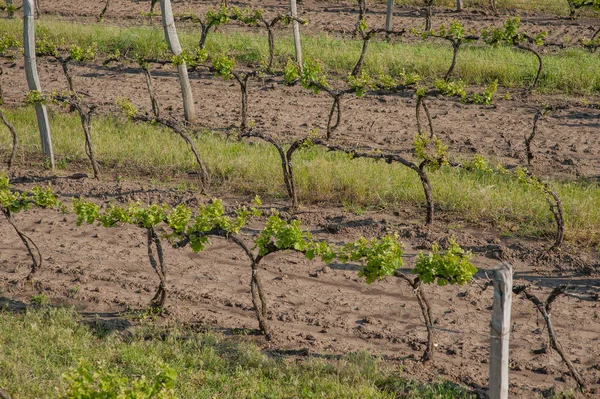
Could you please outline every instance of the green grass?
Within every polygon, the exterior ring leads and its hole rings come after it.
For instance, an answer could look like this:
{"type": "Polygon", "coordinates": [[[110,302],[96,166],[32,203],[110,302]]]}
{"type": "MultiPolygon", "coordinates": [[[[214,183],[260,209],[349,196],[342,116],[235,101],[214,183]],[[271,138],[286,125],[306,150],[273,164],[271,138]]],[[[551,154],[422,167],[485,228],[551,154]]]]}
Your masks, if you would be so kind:
{"type": "MultiPolygon", "coordinates": [[[[335,205],[343,204],[356,208],[392,208],[425,204],[420,181],[414,172],[398,164],[390,165],[365,159],[353,160],[341,153],[329,153],[317,146],[298,151],[294,159],[299,201],[305,204],[329,203],[335,205]]],[[[553,236],[555,229],[552,215],[543,197],[533,188],[497,173],[470,172],[460,169],[445,167],[431,175],[437,209],[442,210],[468,221],[490,223],[511,234],[526,236],[553,236]]],[[[111,117],[98,117],[93,119],[93,135],[97,156],[104,170],[111,167],[116,173],[151,176],[162,178],[197,169],[193,156],[179,136],[156,126],[137,124],[111,117]]],[[[266,198],[286,198],[279,158],[274,147],[267,144],[240,142],[212,133],[204,133],[195,138],[198,149],[214,179],[213,193],[231,192],[252,196],[258,194],[266,198]]],[[[550,182],[562,199],[567,229],[567,239],[596,246],[600,241],[600,188],[597,184],[581,182],[550,182]]],[[[55,152],[59,165],[77,161],[76,169],[89,168],[84,150],[84,138],[77,116],[51,112],[51,122],[55,152]]],[[[39,136],[33,108],[20,108],[4,112],[20,134],[19,159],[40,154],[39,136]]],[[[11,143],[9,133],[3,126],[0,130],[0,156],[6,159],[11,143]]]]}
{"type": "MultiPolygon", "coordinates": [[[[528,0],[497,0],[497,8],[501,11],[510,11],[519,10],[532,11],[555,14],[562,16],[567,16],[569,12],[568,4],[567,0],[538,0],[534,1],[528,0]]],[[[467,9],[474,8],[490,8],[490,4],[489,0],[469,0],[464,2],[463,6],[467,9]]],[[[399,6],[409,5],[423,7],[423,0],[395,0],[395,4],[399,6]]],[[[437,0],[435,5],[452,9],[456,8],[456,0],[437,0]]],[[[576,14],[595,15],[590,8],[583,8],[576,14]]],[[[368,0],[368,4],[376,2],[379,3],[387,3],[387,0],[368,0]]],[[[337,0],[328,0],[332,2],[337,2],[337,0]]]]}
{"type": "Polygon", "coordinates": [[[15,398],[24,399],[63,397],[68,386],[63,374],[72,371],[84,359],[94,367],[101,365],[118,376],[133,381],[143,375],[152,379],[165,365],[176,371],[175,396],[179,398],[361,398],[470,398],[475,396],[459,386],[443,380],[421,384],[402,376],[395,367],[365,353],[349,354],[337,360],[281,358],[275,359],[265,355],[257,347],[212,333],[196,333],[182,326],[158,327],[147,320],[125,332],[108,331],[103,323],[83,323],[80,317],[72,310],[43,307],[18,314],[0,310],[0,386],[15,398]]]}
{"type": "MultiPolygon", "coordinates": [[[[85,46],[96,43],[101,53],[109,53],[119,48],[123,54],[140,54],[153,58],[166,58],[166,47],[162,30],[155,27],[132,27],[124,28],[95,24],[75,24],[44,19],[37,24],[38,37],[46,36],[60,42],[85,46]]],[[[531,84],[537,71],[537,59],[531,54],[508,47],[493,48],[480,45],[465,45],[459,55],[455,76],[470,85],[482,85],[497,80],[504,87],[526,87],[531,84]]],[[[418,74],[431,84],[434,80],[444,75],[450,64],[452,56],[451,45],[430,41],[424,42],[391,44],[383,41],[371,43],[365,64],[365,71],[370,74],[387,73],[397,75],[403,71],[418,74]]],[[[593,94],[600,88],[600,64],[598,56],[577,48],[571,48],[544,55],[545,68],[539,84],[539,91],[546,93],[593,94]]],[[[352,69],[360,53],[361,43],[356,40],[338,38],[323,34],[303,36],[303,50],[306,58],[319,59],[325,66],[326,71],[339,77],[346,76],[352,69]]],[[[244,32],[229,33],[211,33],[206,46],[209,54],[225,52],[235,54],[237,61],[243,63],[265,63],[268,55],[266,33],[244,32]]],[[[294,57],[293,41],[289,35],[278,34],[276,41],[277,68],[281,69],[286,60],[294,57]]],[[[197,29],[191,33],[188,25],[188,30],[181,28],[180,37],[184,48],[192,49],[197,43],[199,35],[197,29]]],[[[18,20],[0,20],[0,29],[16,37],[20,37],[22,23],[18,20]]]]}

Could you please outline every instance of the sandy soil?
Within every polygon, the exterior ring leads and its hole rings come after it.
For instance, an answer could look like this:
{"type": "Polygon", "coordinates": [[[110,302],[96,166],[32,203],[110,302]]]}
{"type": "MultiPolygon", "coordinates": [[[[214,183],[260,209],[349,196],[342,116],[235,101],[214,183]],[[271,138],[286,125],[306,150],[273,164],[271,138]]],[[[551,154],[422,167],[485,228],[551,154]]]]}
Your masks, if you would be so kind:
{"type": "MultiPolygon", "coordinates": [[[[408,286],[392,277],[368,286],[357,277],[357,266],[335,263],[329,266],[291,254],[276,255],[266,260],[261,271],[266,285],[274,340],[269,342],[258,336],[249,291],[250,268],[243,253],[226,241],[215,239],[209,249],[197,255],[188,250],[166,249],[170,294],[166,308],[166,321],[172,318],[204,328],[213,328],[229,334],[247,334],[267,351],[278,356],[335,356],[353,351],[368,350],[405,365],[408,374],[424,379],[439,376],[477,388],[486,386],[489,326],[492,290],[482,291],[477,284],[461,287],[426,287],[433,304],[437,344],[434,364],[424,366],[417,361],[424,348],[426,334],[418,306],[408,286]]],[[[0,223],[0,301],[18,309],[33,295],[42,292],[56,304],[72,305],[86,314],[99,315],[98,327],[110,329],[126,329],[131,322],[120,313],[143,309],[149,302],[159,281],[147,261],[144,232],[134,227],[105,228],[93,226],[76,227],[73,215],[64,215],[54,211],[33,210],[16,217],[18,225],[38,243],[43,254],[44,265],[31,284],[24,281],[30,264],[22,245],[7,223],[0,223]]],[[[508,260],[515,266],[517,283],[533,283],[535,293],[545,297],[554,286],[568,282],[571,296],[558,299],[552,312],[556,330],[569,355],[591,386],[590,398],[600,393],[600,339],[599,302],[600,280],[594,275],[581,275],[581,266],[599,269],[600,263],[596,256],[556,256],[542,255],[545,243],[498,239],[498,232],[488,229],[448,230],[443,216],[432,236],[443,242],[453,233],[464,246],[477,253],[474,263],[481,269],[478,277],[483,278],[502,260],[508,260]]],[[[511,390],[515,397],[537,397],[554,385],[559,391],[575,386],[556,353],[545,353],[546,329],[531,303],[516,297],[513,303],[513,323],[511,347],[511,390]]],[[[351,215],[341,209],[307,208],[298,214],[304,225],[319,237],[338,244],[362,236],[373,237],[388,231],[399,231],[406,248],[405,266],[407,270],[414,266],[415,255],[424,243],[415,232],[416,210],[408,209],[399,216],[375,213],[351,215]]],[[[128,181],[117,183],[64,178],[48,178],[63,201],[80,194],[100,202],[137,200],[197,204],[207,200],[193,193],[128,181]]],[[[20,171],[16,188],[28,188],[40,180],[20,171]]],[[[257,220],[241,236],[249,243],[262,222],[257,220]]],[[[230,207],[236,198],[230,198],[226,202],[230,207]]],[[[267,209],[281,204],[264,204],[267,209]]]]}

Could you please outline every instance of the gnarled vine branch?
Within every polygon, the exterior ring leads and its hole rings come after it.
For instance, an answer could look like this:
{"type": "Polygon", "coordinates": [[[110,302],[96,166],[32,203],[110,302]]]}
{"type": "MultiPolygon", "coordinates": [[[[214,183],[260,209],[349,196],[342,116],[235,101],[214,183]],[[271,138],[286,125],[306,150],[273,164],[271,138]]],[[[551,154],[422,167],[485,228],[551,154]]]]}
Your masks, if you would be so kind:
{"type": "Polygon", "coordinates": [[[572,363],[568,358],[560,342],[559,342],[550,317],[552,304],[556,299],[565,293],[567,289],[567,285],[561,285],[554,288],[544,303],[534,294],[528,291],[529,286],[517,286],[513,288],[513,293],[517,295],[522,294],[530,301],[533,303],[538,311],[542,316],[546,324],[551,348],[555,349],[569,370],[572,376],[576,381],[582,393],[585,390],[586,384],[572,363]]]}
{"type": "Polygon", "coordinates": [[[294,178],[293,165],[292,159],[293,155],[308,139],[305,138],[294,141],[290,146],[287,151],[284,151],[282,144],[269,135],[260,132],[250,131],[241,134],[239,138],[248,138],[253,137],[261,139],[273,145],[277,150],[280,157],[282,166],[284,181],[291,203],[292,209],[297,209],[298,203],[294,178]]]}

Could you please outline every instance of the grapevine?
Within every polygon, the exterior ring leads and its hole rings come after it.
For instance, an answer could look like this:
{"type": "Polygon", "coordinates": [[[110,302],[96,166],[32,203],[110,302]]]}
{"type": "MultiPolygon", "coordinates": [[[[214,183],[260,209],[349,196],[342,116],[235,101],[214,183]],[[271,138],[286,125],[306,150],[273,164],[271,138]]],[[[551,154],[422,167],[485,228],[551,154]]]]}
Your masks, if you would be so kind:
{"type": "Polygon", "coordinates": [[[31,191],[18,193],[12,190],[8,176],[0,171],[0,210],[25,246],[32,261],[32,267],[27,279],[31,279],[38,269],[41,268],[43,260],[40,249],[32,239],[21,231],[12,216],[34,206],[42,208],[55,208],[61,205],[53,193],[51,186],[45,189],[38,187],[34,187],[31,191]]]}
{"type": "Polygon", "coordinates": [[[453,284],[464,284],[470,282],[477,270],[470,262],[471,254],[464,251],[452,238],[449,242],[449,249],[441,251],[437,243],[433,244],[431,253],[427,255],[419,254],[416,266],[411,273],[417,276],[413,279],[399,270],[404,264],[402,257],[404,252],[401,244],[398,240],[398,235],[395,234],[369,240],[362,238],[355,242],[346,244],[340,251],[338,258],[343,262],[351,261],[360,263],[363,267],[359,272],[359,276],[364,277],[366,282],[370,284],[387,276],[395,276],[407,282],[412,288],[422,312],[428,334],[428,344],[421,361],[433,360],[433,319],[431,313],[431,306],[421,284],[431,284],[437,280],[438,285],[453,284]]]}

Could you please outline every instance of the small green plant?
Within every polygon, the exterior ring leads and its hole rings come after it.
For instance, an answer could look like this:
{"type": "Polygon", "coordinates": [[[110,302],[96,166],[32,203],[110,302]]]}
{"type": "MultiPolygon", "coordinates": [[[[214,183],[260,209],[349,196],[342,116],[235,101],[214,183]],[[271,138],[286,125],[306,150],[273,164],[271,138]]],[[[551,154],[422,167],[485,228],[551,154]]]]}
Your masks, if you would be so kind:
{"type": "Polygon", "coordinates": [[[36,43],[36,56],[51,56],[55,57],[58,56],[58,44],[54,42],[50,39],[44,36],[37,38],[36,43]]]}
{"type": "Polygon", "coordinates": [[[206,13],[203,18],[195,14],[189,13],[177,16],[182,20],[188,20],[201,25],[201,35],[198,46],[201,51],[205,48],[207,38],[211,30],[228,23],[231,19],[231,10],[223,4],[219,9],[210,8],[206,13]]]}
{"type": "Polygon", "coordinates": [[[426,255],[422,253],[418,254],[416,265],[412,273],[418,276],[421,281],[426,284],[431,284],[435,282],[440,286],[451,284],[465,285],[471,281],[477,270],[470,261],[472,254],[463,250],[453,238],[450,238],[448,247],[445,251],[440,250],[438,243],[432,244],[432,252],[426,255]]]}
{"type": "Polygon", "coordinates": [[[355,262],[359,261],[363,261],[363,267],[359,272],[359,277],[364,277],[367,283],[370,284],[387,276],[393,275],[395,271],[404,265],[402,257],[404,253],[402,245],[398,240],[400,238],[396,235],[388,235],[381,238],[375,238],[371,240],[362,237],[356,242],[346,244],[340,252],[338,259],[343,262],[351,261],[355,262]]]}
{"type": "Polygon", "coordinates": [[[38,306],[47,306],[51,303],[49,299],[44,293],[40,293],[40,294],[35,295],[30,298],[31,303],[38,306]]]}
{"type": "Polygon", "coordinates": [[[462,80],[452,81],[447,81],[443,79],[439,79],[434,82],[434,87],[438,89],[442,95],[452,97],[459,97],[462,99],[466,98],[467,95],[465,89],[465,84],[462,80]]]}
{"type": "Polygon", "coordinates": [[[456,66],[458,53],[462,44],[472,42],[479,40],[479,37],[475,35],[471,32],[471,34],[467,34],[463,25],[458,20],[453,20],[447,29],[443,23],[438,30],[428,30],[419,33],[423,38],[434,37],[440,38],[449,41],[453,48],[453,57],[452,62],[447,72],[444,77],[444,80],[448,80],[451,76],[456,66]]]}
{"type": "Polygon", "coordinates": [[[133,104],[128,98],[117,97],[117,98],[116,102],[119,107],[124,115],[128,118],[133,118],[138,112],[137,108],[133,104]]]}
{"type": "Polygon", "coordinates": [[[311,59],[304,60],[302,73],[300,77],[300,82],[303,87],[307,89],[312,90],[315,94],[319,94],[321,90],[325,90],[329,88],[326,75],[323,72],[320,63],[316,61],[311,59]]]}
{"type": "Polygon", "coordinates": [[[27,92],[25,99],[25,103],[29,105],[44,104],[47,102],[47,96],[41,92],[36,90],[32,90],[27,92]]]}
{"type": "Polygon", "coordinates": [[[474,171],[479,171],[488,173],[493,172],[493,169],[489,167],[484,157],[478,154],[474,154],[473,158],[466,166],[467,170],[474,171]]]}
{"type": "Polygon", "coordinates": [[[467,103],[488,105],[492,103],[493,99],[493,96],[497,90],[499,81],[495,80],[488,84],[482,93],[474,93],[468,96],[465,89],[465,84],[462,80],[448,81],[441,79],[439,79],[434,82],[434,86],[439,90],[442,95],[450,97],[459,97],[461,102],[467,103]]]}
{"type": "Polygon", "coordinates": [[[514,17],[506,20],[503,27],[490,30],[483,30],[482,37],[485,42],[492,46],[505,45],[509,45],[519,49],[533,53],[538,60],[539,65],[536,76],[529,90],[533,90],[537,85],[541,76],[543,68],[543,62],[540,53],[531,46],[540,46],[544,43],[544,39],[548,34],[545,32],[541,32],[533,36],[527,34],[519,31],[521,25],[520,18],[514,17]],[[527,42],[530,46],[524,45],[527,42]]]}
{"type": "Polygon", "coordinates": [[[465,102],[476,104],[490,105],[493,101],[493,97],[498,87],[498,82],[499,81],[495,80],[490,83],[482,93],[473,93],[472,95],[465,99],[465,102]]]}
{"type": "Polygon", "coordinates": [[[232,72],[235,64],[235,60],[233,58],[229,57],[225,54],[222,53],[217,55],[212,58],[212,68],[217,76],[220,76],[227,80],[231,79],[233,77],[232,72]]]}
{"type": "Polygon", "coordinates": [[[82,62],[88,62],[94,60],[96,55],[97,47],[94,43],[93,45],[86,47],[82,47],[75,45],[70,46],[68,49],[69,56],[73,61],[82,62]]]}
{"type": "Polygon", "coordinates": [[[362,98],[368,90],[376,86],[375,85],[371,78],[362,72],[357,76],[350,75],[347,77],[347,81],[350,87],[355,93],[358,98],[362,98]]]}
{"type": "Polygon", "coordinates": [[[144,375],[140,376],[133,382],[115,372],[107,370],[105,366],[101,364],[94,366],[87,362],[82,360],[78,366],[63,376],[68,385],[65,393],[60,398],[67,399],[123,399],[127,398],[144,399],[175,399],[174,386],[175,388],[176,372],[167,366],[162,366],[161,370],[151,378],[144,375]]]}
{"type": "Polygon", "coordinates": [[[426,136],[423,134],[416,134],[414,140],[414,147],[417,158],[428,168],[433,171],[437,170],[448,163],[447,159],[448,147],[443,142],[434,135],[433,137],[426,136]]]}
{"type": "Polygon", "coordinates": [[[283,75],[284,79],[284,83],[288,85],[292,85],[296,83],[300,79],[300,75],[298,70],[298,66],[290,59],[288,59],[284,68],[283,75]]]}
{"type": "Polygon", "coordinates": [[[6,33],[5,33],[0,36],[0,55],[3,56],[8,56],[8,51],[14,49],[15,49],[21,46],[21,42],[17,39],[10,35],[6,33]]]}

